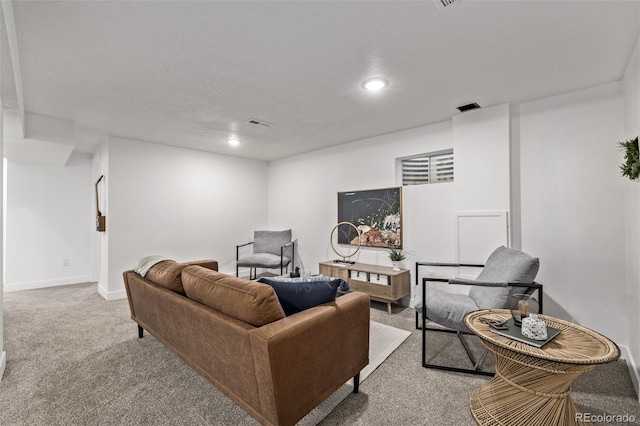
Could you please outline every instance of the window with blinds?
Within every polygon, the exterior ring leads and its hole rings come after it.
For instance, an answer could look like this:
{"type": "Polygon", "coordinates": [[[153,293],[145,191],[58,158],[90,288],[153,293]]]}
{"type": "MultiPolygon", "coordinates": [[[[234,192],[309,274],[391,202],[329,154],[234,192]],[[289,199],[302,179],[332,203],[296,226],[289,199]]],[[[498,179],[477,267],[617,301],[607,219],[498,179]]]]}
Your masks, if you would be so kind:
{"type": "Polygon", "coordinates": [[[401,160],[402,174],[402,185],[417,185],[430,183],[447,182],[452,182],[454,179],[454,163],[453,150],[448,150],[443,152],[424,154],[407,158],[401,160]]]}

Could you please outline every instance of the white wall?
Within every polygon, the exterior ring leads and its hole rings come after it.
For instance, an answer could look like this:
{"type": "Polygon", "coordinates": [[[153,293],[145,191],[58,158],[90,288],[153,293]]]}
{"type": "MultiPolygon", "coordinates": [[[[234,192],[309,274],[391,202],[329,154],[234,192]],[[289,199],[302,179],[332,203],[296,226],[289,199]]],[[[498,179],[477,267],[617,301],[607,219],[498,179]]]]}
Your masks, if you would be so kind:
{"type": "Polygon", "coordinates": [[[620,82],[522,104],[519,109],[521,186],[522,246],[524,251],[540,257],[541,265],[537,280],[544,284],[546,314],[573,321],[605,334],[619,344],[626,344],[628,339],[625,289],[624,200],[624,183],[619,176],[619,154],[615,144],[622,136],[623,109],[620,82]]]}
{"type": "Polygon", "coordinates": [[[510,211],[510,168],[509,145],[510,139],[509,128],[510,112],[508,103],[494,107],[482,109],[458,115],[453,117],[455,168],[455,209],[459,211],[478,210],[495,210],[510,211]]]}
{"type": "MultiPolygon", "coordinates": [[[[507,223],[510,210],[510,108],[508,103],[489,108],[485,108],[462,114],[453,117],[455,166],[454,211],[461,216],[454,236],[457,250],[455,262],[482,264],[496,247],[501,245],[510,246],[507,223]]],[[[479,272],[475,270],[462,269],[459,274],[471,278],[479,272]]]]}
{"type": "MultiPolygon", "coordinates": [[[[95,231],[98,236],[98,242],[93,241],[94,247],[97,246],[99,252],[98,273],[98,284],[99,292],[106,298],[115,298],[119,295],[114,293],[113,297],[109,296],[109,244],[110,226],[109,203],[108,191],[109,185],[109,140],[107,139],[99,145],[99,148],[94,155],[92,163],[92,179],[95,183],[101,175],[105,176],[98,187],[101,212],[106,218],[105,232],[99,232],[95,231]]],[[[94,218],[96,217],[95,211],[94,218]]]]}
{"type": "MultiPolygon", "coordinates": [[[[100,276],[101,254],[101,248],[103,233],[96,231],[95,221],[90,234],[91,256],[91,275],[90,282],[99,282],[100,276]]],[[[95,199],[92,199],[92,217],[94,221],[97,213],[95,196],[96,194],[96,188],[95,184],[102,173],[102,159],[101,150],[99,147],[92,156],[91,167],[91,173],[92,195],[95,199]]],[[[101,182],[97,188],[98,192],[98,196],[101,212],[104,216],[105,212],[106,199],[105,182],[101,182]]],[[[103,146],[104,144],[98,146],[103,146]]]]}
{"type": "Polygon", "coordinates": [[[108,171],[104,172],[107,183],[107,195],[108,277],[99,284],[101,294],[107,299],[125,297],[121,272],[135,267],[138,259],[147,253],[156,253],[180,261],[203,259],[214,259],[219,262],[221,271],[235,274],[235,245],[253,240],[253,230],[267,228],[267,162],[258,161],[111,137],[108,143],[108,171]]]}
{"type": "MultiPolygon", "coordinates": [[[[461,209],[510,209],[510,194],[515,193],[520,201],[521,219],[517,233],[523,250],[541,259],[541,269],[537,279],[545,285],[545,313],[578,322],[603,333],[623,345],[628,341],[626,305],[624,262],[624,184],[618,175],[619,154],[614,144],[622,135],[622,93],[620,82],[519,105],[511,111],[506,105],[464,114],[446,122],[365,140],[269,163],[269,219],[271,227],[292,227],[299,238],[300,254],[306,267],[316,273],[318,261],[336,258],[329,246],[329,234],[336,221],[336,191],[394,186],[394,158],[455,146],[456,183],[405,187],[403,201],[405,247],[414,253],[407,265],[419,260],[454,260],[453,210],[461,209]],[[518,146],[509,168],[511,125],[515,120],[518,146]],[[476,158],[479,169],[463,168],[464,164],[476,158]],[[516,180],[510,180],[505,165],[507,169],[516,170],[516,180]],[[520,184],[521,188],[509,188],[510,184],[520,184]]],[[[382,250],[368,249],[357,259],[364,263],[389,264],[382,250]]]]}
{"type": "Polygon", "coordinates": [[[5,291],[10,291],[86,282],[91,279],[91,247],[90,243],[92,187],[90,181],[91,156],[77,153],[71,156],[65,166],[12,162],[7,163],[7,189],[6,276],[5,291]],[[64,259],[68,260],[68,266],[63,265],[64,259]]]}
{"type": "MultiPolygon", "coordinates": [[[[624,179],[625,201],[624,209],[625,217],[625,247],[626,259],[625,276],[627,299],[626,309],[629,328],[629,339],[628,348],[631,361],[630,366],[633,370],[631,375],[636,389],[636,393],[640,395],[640,372],[638,368],[640,361],[640,184],[624,179]]],[[[624,104],[624,140],[636,138],[640,133],[640,38],[624,76],[623,82],[624,104]]],[[[620,153],[619,160],[620,164],[624,161],[620,153]]]]}
{"type": "MultiPolygon", "coordinates": [[[[269,163],[269,192],[268,207],[270,228],[275,229],[291,228],[298,239],[299,254],[304,267],[317,274],[319,262],[337,258],[330,246],[330,234],[337,221],[337,192],[390,187],[396,186],[396,158],[452,148],[452,129],[449,121],[317,151],[269,163]]],[[[405,266],[413,263],[417,256],[443,257],[449,259],[453,256],[453,240],[447,236],[453,231],[453,220],[446,215],[452,211],[453,192],[451,183],[403,187],[403,229],[404,249],[412,252],[413,256],[405,262],[405,266]]],[[[366,263],[390,265],[386,250],[364,247],[354,260],[366,263]]],[[[349,247],[344,247],[344,252],[350,252],[349,247]]]]}
{"type": "MultiPolygon", "coordinates": [[[[403,231],[404,247],[411,255],[404,265],[410,268],[415,281],[415,261],[455,261],[455,210],[461,208],[486,209],[509,208],[508,178],[509,162],[508,158],[509,132],[508,123],[509,107],[503,106],[465,113],[463,118],[456,119],[460,128],[454,131],[454,120],[359,141],[269,163],[269,224],[271,228],[292,228],[299,241],[299,251],[304,267],[317,274],[319,262],[337,258],[330,247],[329,234],[337,222],[337,192],[396,186],[396,158],[454,148],[456,182],[403,187],[403,231]],[[478,151],[486,151],[479,158],[489,158],[497,145],[503,148],[495,154],[502,161],[485,165],[482,172],[472,177],[459,168],[458,158],[463,158],[462,165],[472,162],[478,151]],[[478,132],[474,134],[473,126],[479,119],[478,132]],[[472,197],[475,202],[464,202],[466,196],[472,197]],[[462,183],[457,180],[458,172],[462,177],[462,183]],[[496,174],[503,179],[495,181],[496,174]]],[[[364,263],[390,265],[386,250],[364,247],[354,260],[364,263]]]]}
{"type": "MultiPolygon", "coordinates": [[[[0,222],[2,225],[0,228],[0,241],[3,241],[0,245],[0,259],[3,259],[0,263],[0,277],[3,277],[0,281],[0,381],[2,380],[6,365],[6,352],[4,348],[3,296],[4,290],[4,262],[6,252],[4,243],[5,221],[5,196],[6,194],[4,189],[6,184],[5,177],[5,163],[3,155],[0,155],[3,160],[0,166],[0,200],[3,200],[3,207],[0,211],[0,222]]],[[[0,154],[3,153],[4,137],[3,124],[4,126],[3,115],[2,100],[0,97],[0,154]]]]}

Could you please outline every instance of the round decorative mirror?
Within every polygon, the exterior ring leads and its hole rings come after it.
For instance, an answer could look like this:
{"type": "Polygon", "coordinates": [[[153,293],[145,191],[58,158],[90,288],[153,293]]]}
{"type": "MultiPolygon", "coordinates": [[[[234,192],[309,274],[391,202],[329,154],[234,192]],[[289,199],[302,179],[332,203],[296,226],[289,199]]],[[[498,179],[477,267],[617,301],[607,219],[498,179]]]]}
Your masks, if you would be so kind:
{"type": "Polygon", "coordinates": [[[332,249],[336,254],[342,258],[342,260],[335,260],[334,262],[338,263],[351,264],[355,263],[355,262],[347,260],[359,252],[361,245],[360,235],[361,235],[360,229],[350,222],[339,222],[332,230],[330,236],[330,244],[332,249]],[[350,253],[344,253],[339,251],[336,246],[338,239],[336,236],[336,232],[340,232],[340,226],[345,226],[352,227],[356,231],[357,237],[356,239],[358,243],[356,248],[350,253]]]}

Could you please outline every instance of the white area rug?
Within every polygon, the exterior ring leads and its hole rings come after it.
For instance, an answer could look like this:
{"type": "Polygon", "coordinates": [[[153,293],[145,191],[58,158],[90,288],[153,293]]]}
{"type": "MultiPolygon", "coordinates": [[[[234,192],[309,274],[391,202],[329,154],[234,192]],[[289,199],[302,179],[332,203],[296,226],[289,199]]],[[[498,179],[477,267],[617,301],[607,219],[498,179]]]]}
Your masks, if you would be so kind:
{"type": "MultiPolygon", "coordinates": [[[[369,364],[360,372],[360,382],[362,382],[396,350],[411,334],[411,332],[372,321],[371,320],[370,325],[369,360],[369,364]]],[[[353,391],[353,381],[351,379],[330,396],[327,399],[298,422],[297,426],[315,426],[321,421],[343,400],[353,391]]]]}

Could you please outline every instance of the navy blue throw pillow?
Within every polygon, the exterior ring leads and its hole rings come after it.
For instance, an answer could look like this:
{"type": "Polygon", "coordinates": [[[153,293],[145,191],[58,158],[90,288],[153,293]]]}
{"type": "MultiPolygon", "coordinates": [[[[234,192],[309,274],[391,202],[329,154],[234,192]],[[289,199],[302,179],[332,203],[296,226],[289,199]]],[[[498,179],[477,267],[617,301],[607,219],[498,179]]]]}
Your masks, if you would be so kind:
{"type": "Polygon", "coordinates": [[[322,280],[305,280],[305,278],[263,278],[258,279],[258,282],[264,283],[273,287],[281,305],[286,315],[288,316],[315,306],[335,300],[336,294],[339,287],[343,290],[348,290],[348,284],[343,280],[339,278],[322,280]]]}

